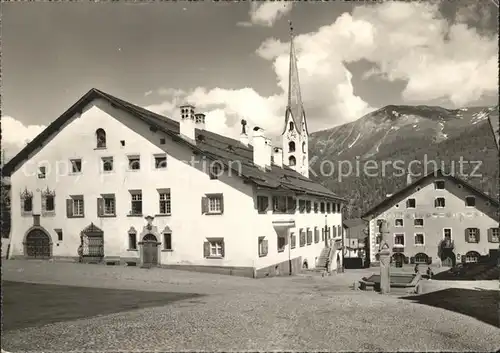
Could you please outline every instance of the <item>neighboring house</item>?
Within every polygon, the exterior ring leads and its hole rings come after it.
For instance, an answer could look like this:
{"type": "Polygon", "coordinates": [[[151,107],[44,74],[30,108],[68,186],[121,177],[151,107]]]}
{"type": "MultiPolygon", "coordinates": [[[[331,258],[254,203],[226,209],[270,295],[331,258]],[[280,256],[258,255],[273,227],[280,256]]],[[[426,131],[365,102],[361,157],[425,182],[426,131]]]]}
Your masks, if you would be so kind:
{"type": "Polygon", "coordinates": [[[368,237],[368,223],[364,220],[360,218],[356,218],[354,219],[344,220],[343,224],[344,236],[344,258],[363,258],[367,255],[366,252],[366,240],[368,237]]]}
{"type": "Polygon", "coordinates": [[[390,233],[388,241],[394,254],[393,259],[399,258],[411,263],[430,263],[450,266],[458,262],[477,262],[483,256],[492,256],[499,250],[498,201],[485,194],[464,181],[438,170],[427,175],[394,194],[364,214],[362,218],[369,221],[370,262],[376,262],[381,238],[378,232],[379,221],[383,219],[387,221],[390,233]]]}
{"type": "Polygon", "coordinates": [[[499,147],[500,149],[499,144],[500,135],[499,124],[499,114],[498,105],[495,110],[491,112],[489,112],[488,118],[495,140],[498,149],[499,147]]]}
{"type": "Polygon", "coordinates": [[[331,269],[341,266],[341,211],[344,200],[308,177],[307,127],[301,99],[292,40],[290,63],[290,89],[282,139],[284,150],[273,147],[261,128],[253,127],[252,146],[243,120],[240,142],[205,130],[205,117],[188,104],[180,107],[180,123],[154,113],[95,89],[91,90],[51,124],[5,166],[4,173],[11,175],[12,195],[12,221],[10,257],[45,258],[80,258],[85,262],[117,261],[145,266],[159,266],[199,270],[254,277],[295,272],[302,267],[312,268],[325,247],[333,247],[331,269]]]}

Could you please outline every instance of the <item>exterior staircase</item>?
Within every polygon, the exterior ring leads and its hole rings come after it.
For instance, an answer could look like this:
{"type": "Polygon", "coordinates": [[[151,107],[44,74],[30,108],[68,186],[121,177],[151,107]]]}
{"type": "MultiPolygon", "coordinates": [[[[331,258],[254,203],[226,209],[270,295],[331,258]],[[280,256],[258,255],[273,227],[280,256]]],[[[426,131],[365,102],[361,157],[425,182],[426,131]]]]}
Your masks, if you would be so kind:
{"type": "Polygon", "coordinates": [[[333,249],[328,247],[325,247],[322,251],[318,260],[318,262],[316,268],[316,269],[321,270],[327,270],[327,260],[332,260],[330,259],[333,249]]]}

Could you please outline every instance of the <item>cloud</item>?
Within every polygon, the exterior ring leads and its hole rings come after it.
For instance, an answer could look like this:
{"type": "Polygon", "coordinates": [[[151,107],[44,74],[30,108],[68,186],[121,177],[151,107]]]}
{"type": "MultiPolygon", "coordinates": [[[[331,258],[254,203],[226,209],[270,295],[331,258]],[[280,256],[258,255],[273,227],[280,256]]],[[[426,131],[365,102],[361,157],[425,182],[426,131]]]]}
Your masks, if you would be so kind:
{"type": "Polygon", "coordinates": [[[154,91],[150,90],[144,93],[145,98],[146,97],[152,94],[153,92],[154,91]]]}
{"type": "Polygon", "coordinates": [[[269,27],[272,27],[275,22],[284,16],[291,11],[292,7],[292,2],[284,2],[278,1],[276,2],[267,2],[260,4],[253,2],[250,5],[250,9],[249,13],[250,17],[250,21],[242,21],[237,23],[238,26],[249,27],[253,25],[257,25],[269,27]]]}
{"type": "MultiPolygon", "coordinates": [[[[379,107],[372,107],[361,97],[356,94],[352,81],[352,74],[345,65],[362,59],[371,62],[375,68],[365,73],[364,77],[376,76],[385,81],[402,81],[407,83],[401,94],[402,99],[408,104],[439,99],[455,107],[460,107],[476,101],[485,95],[496,94],[498,85],[497,48],[495,37],[482,34],[460,21],[450,22],[442,16],[436,4],[417,2],[387,2],[381,4],[355,7],[352,13],[344,13],[331,24],[321,27],[317,31],[300,35],[295,38],[302,95],[311,131],[330,127],[354,120],[379,107]]],[[[209,129],[236,137],[239,132],[238,120],[244,118],[252,125],[261,126],[272,134],[278,134],[283,125],[288,81],[288,58],[289,44],[270,37],[255,52],[263,59],[271,62],[275,72],[279,93],[265,98],[250,87],[232,90],[200,87],[188,92],[173,90],[167,92],[188,99],[207,114],[207,125],[209,129]]],[[[177,117],[176,105],[163,102],[164,112],[177,117]]]]}
{"type": "Polygon", "coordinates": [[[25,125],[21,122],[10,116],[3,116],[1,120],[2,130],[2,149],[5,149],[5,153],[7,160],[16,154],[29,142],[45,129],[45,126],[41,125],[25,125]]]}

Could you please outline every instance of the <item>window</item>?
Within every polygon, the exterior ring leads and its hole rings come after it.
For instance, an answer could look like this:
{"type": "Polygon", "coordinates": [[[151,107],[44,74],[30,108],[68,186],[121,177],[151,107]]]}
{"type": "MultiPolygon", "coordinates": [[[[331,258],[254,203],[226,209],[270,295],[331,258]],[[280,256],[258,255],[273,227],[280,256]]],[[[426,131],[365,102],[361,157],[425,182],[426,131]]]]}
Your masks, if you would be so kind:
{"type": "Polygon", "coordinates": [[[465,199],[466,207],[475,207],[476,203],[475,197],[473,196],[467,196],[465,199]]]}
{"type": "Polygon", "coordinates": [[[321,213],[325,213],[325,204],[326,203],[322,202],[320,204],[320,211],[321,213]]]}
{"type": "Polygon", "coordinates": [[[382,237],[380,233],[377,233],[375,239],[376,245],[379,245],[381,243],[382,237]]]}
{"type": "Polygon", "coordinates": [[[306,212],[309,213],[311,212],[311,201],[307,200],[306,203],[306,212]]]}
{"type": "Polygon", "coordinates": [[[258,251],[259,257],[262,257],[267,256],[268,252],[268,240],[265,239],[265,237],[259,237],[258,240],[258,251]]]}
{"type": "Polygon", "coordinates": [[[206,194],[206,196],[202,197],[202,214],[222,214],[224,210],[224,205],[223,194],[206,194]]]}
{"type": "Polygon", "coordinates": [[[319,242],[319,231],[318,227],[315,227],[314,232],[314,242],[317,243],[319,242]]]}
{"type": "Polygon", "coordinates": [[[407,208],[415,208],[416,206],[416,200],[415,198],[411,198],[407,200],[406,205],[407,208]]]}
{"type": "Polygon", "coordinates": [[[120,143],[122,147],[125,146],[125,140],[120,140],[120,143]]]}
{"type": "Polygon", "coordinates": [[[403,227],[404,221],[403,223],[403,219],[396,219],[395,222],[395,226],[398,227],[403,227]]]}
{"type": "Polygon", "coordinates": [[[424,225],[424,220],[421,218],[416,218],[418,219],[414,219],[414,226],[417,227],[423,227],[424,225]]]}
{"type": "Polygon", "coordinates": [[[435,199],[435,207],[438,208],[444,208],[445,206],[445,198],[443,197],[439,197],[435,199]]]}
{"type": "Polygon", "coordinates": [[[294,249],[296,246],[296,236],[294,232],[292,232],[290,238],[291,236],[291,249],[294,249]]]}
{"type": "Polygon", "coordinates": [[[268,209],[269,203],[269,197],[267,196],[257,196],[257,208],[259,213],[266,213],[268,209]]]}
{"type": "Polygon", "coordinates": [[[488,231],[489,235],[488,237],[488,241],[492,243],[500,243],[500,241],[499,228],[490,228],[488,231]]]}
{"type": "Polygon", "coordinates": [[[283,236],[278,236],[277,243],[277,251],[279,252],[283,252],[285,249],[286,242],[286,238],[283,236]]]}
{"type": "Polygon", "coordinates": [[[97,199],[98,205],[98,217],[116,216],[116,204],[115,195],[113,194],[104,194],[100,196],[102,197],[97,199]]]}
{"type": "Polygon", "coordinates": [[[166,142],[165,138],[160,138],[160,145],[164,145],[166,142]]]}
{"type": "Polygon", "coordinates": [[[128,249],[131,250],[136,250],[137,248],[137,243],[136,232],[134,229],[130,229],[132,230],[129,230],[128,237],[129,242],[128,249]]]}
{"type": "Polygon", "coordinates": [[[55,212],[55,193],[50,191],[47,189],[46,191],[42,192],[42,213],[51,213],[55,212]]]}
{"type": "Polygon", "coordinates": [[[163,250],[170,251],[172,251],[173,250],[172,245],[172,234],[170,233],[164,233],[163,236],[163,250]]]}
{"type": "Polygon", "coordinates": [[[164,190],[159,190],[159,214],[164,215],[170,215],[171,213],[171,196],[170,191],[171,190],[168,189],[164,190]]]}
{"type": "Polygon", "coordinates": [[[291,141],[288,143],[289,151],[290,152],[295,152],[295,142],[291,141]]]}
{"type": "Polygon", "coordinates": [[[67,217],[69,218],[84,217],[84,200],[83,195],[74,195],[69,197],[71,198],[66,200],[67,210],[67,217]]]}
{"type": "Polygon", "coordinates": [[[294,123],[293,122],[289,122],[289,131],[292,131],[294,128],[294,123]]]}
{"type": "Polygon", "coordinates": [[[440,190],[445,189],[445,182],[443,181],[435,181],[435,189],[440,190]]]}
{"type": "Polygon", "coordinates": [[[70,160],[71,166],[71,172],[74,173],[81,173],[82,171],[82,163],[81,159],[72,159],[70,160]]]}
{"type": "Polygon", "coordinates": [[[128,164],[129,170],[140,170],[140,156],[128,156],[128,164]]]}
{"type": "Polygon", "coordinates": [[[39,179],[45,179],[46,177],[46,167],[42,166],[43,167],[39,167],[38,176],[39,179]]]}
{"type": "Polygon", "coordinates": [[[305,213],[306,205],[306,201],[304,200],[299,200],[299,212],[301,213],[305,213]]]}
{"type": "Polygon", "coordinates": [[[471,252],[467,252],[465,256],[465,263],[475,263],[479,262],[479,257],[480,257],[478,253],[474,251],[469,251],[471,252]]]}
{"type": "Polygon", "coordinates": [[[322,228],[321,237],[321,241],[324,241],[325,239],[325,228],[322,228]]]}
{"type": "Polygon", "coordinates": [[[330,202],[327,202],[326,205],[326,211],[327,213],[331,213],[331,206],[330,202]]]}
{"type": "Polygon", "coordinates": [[[292,213],[295,211],[297,204],[296,199],[290,196],[273,196],[273,212],[276,213],[292,213]]]}
{"type": "Polygon", "coordinates": [[[63,234],[62,229],[54,229],[57,235],[58,239],[58,241],[63,241],[63,234]]]}
{"type": "Polygon", "coordinates": [[[428,256],[424,253],[417,253],[415,256],[415,264],[428,264],[428,256]]]}
{"type": "Polygon", "coordinates": [[[296,164],[296,160],[294,156],[290,156],[289,159],[289,165],[291,166],[295,166],[296,164]]]}
{"type": "Polygon", "coordinates": [[[222,166],[219,161],[218,163],[217,161],[210,165],[210,169],[209,173],[210,179],[215,180],[213,179],[218,179],[221,174],[222,169],[223,170],[222,166]]]}
{"type": "Polygon", "coordinates": [[[316,201],[314,204],[314,213],[318,213],[319,209],[319,205],[316,201]]]}
{"type": "Polygon", "coordinates": [[[466,242],[471,243],[478,243],[479,241],[479,233],[480,233],[478,228],[467,228],[465,231],[465,237],[466,242]]]}
{"type": "Polygon", "coordinates": [[[109,172],[113,171],[113,167],[114,165],[113,161],[113,157],[103,157],[102,160],[102,170],[105,172],[109,172]]]}
{"type": "Polygon", "coordinates": [[[209,258],[223,258],[224,256],[224,243],[223,238],[213,238],[209,239],[206,239],[209,241],[204,242],[204,257],[209,258]]]}
{"type": "Polygon", "coordinates": [[[300,247],[304,247],[306,242],[306,237],[304,229],[300,229],[299,234],[299,243],[300,247]]]}
{"type": "Polygon", "coordinates": [[[131,195],[131,206],[130,215],[135,215],[139,216],[142,215],[142,191],[138,190],[129,191],[131,195]]]}
{"type": "Polygon", "coordinates": [[[307,245],[311,245],[312,243],[312,233],[311,229],[307,228],[307,245]]]}
{"type": "Polygon", "coordinates": [[[166,154],[163,154],[154,156],[155,158],[155,169],[163,169],[167,168],[167,156],[166,154]]]}
{"type": "Polygon", "coordinates": [[[99,148],[106,148],[106,135],[105,131],[101,128],[100,128],[96,130],[96,147],[99,148]]]}
{"type": "Polygon", "coordinates": [[[422,233],[416,233],[415,236],[415,245],[424,245],[424,234],[422,233]]]}
{"type": "Polygon", "coordinates": [[[302,152],[305,153],[306,153],[306,144],[304,141],[302,144],[302,152]]]}
{"type": "Polygon", "coordinates": [[[404,246],[405,244],[404,234],[401,234],[398,233],[394,234],[394,245],[400,246],[404,246]]]}

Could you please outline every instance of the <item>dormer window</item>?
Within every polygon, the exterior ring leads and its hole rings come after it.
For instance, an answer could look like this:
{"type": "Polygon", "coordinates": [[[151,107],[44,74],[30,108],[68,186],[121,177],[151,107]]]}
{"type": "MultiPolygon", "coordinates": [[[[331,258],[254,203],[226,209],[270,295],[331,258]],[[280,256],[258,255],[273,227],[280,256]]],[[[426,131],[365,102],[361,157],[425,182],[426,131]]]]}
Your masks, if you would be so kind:
{"type": "Polygon", "coordinates": [[[294,128],[294,123],[293,122],[289,122],[289,131],[292,131],[294,128]]]}
{"type": "Polygon", "coordinates": [[[289,159],[289,165],[291,166],[295,166],[296,164],[296,160],[294,156],[290,156],[289,159]]]}
{"type": "Polygon", "coordinates": [[[442,180],[438,180],[440,181],[435,181],[435,189],[440,190],[445,189],[445,182],[442,180]]]}
{"type": "Polygon", "coordinates": [[[100,128],[96,130],[96,147],[99,148],[106,148],[106,135],[105,131],[101,128],[100,128]]]}
{"type": "Polygon", "coordinates": [[[295,142],[291,141],[291,143],[290,141],[288,145],[289,147],[289,152],[295,152],[295,142]]]}

